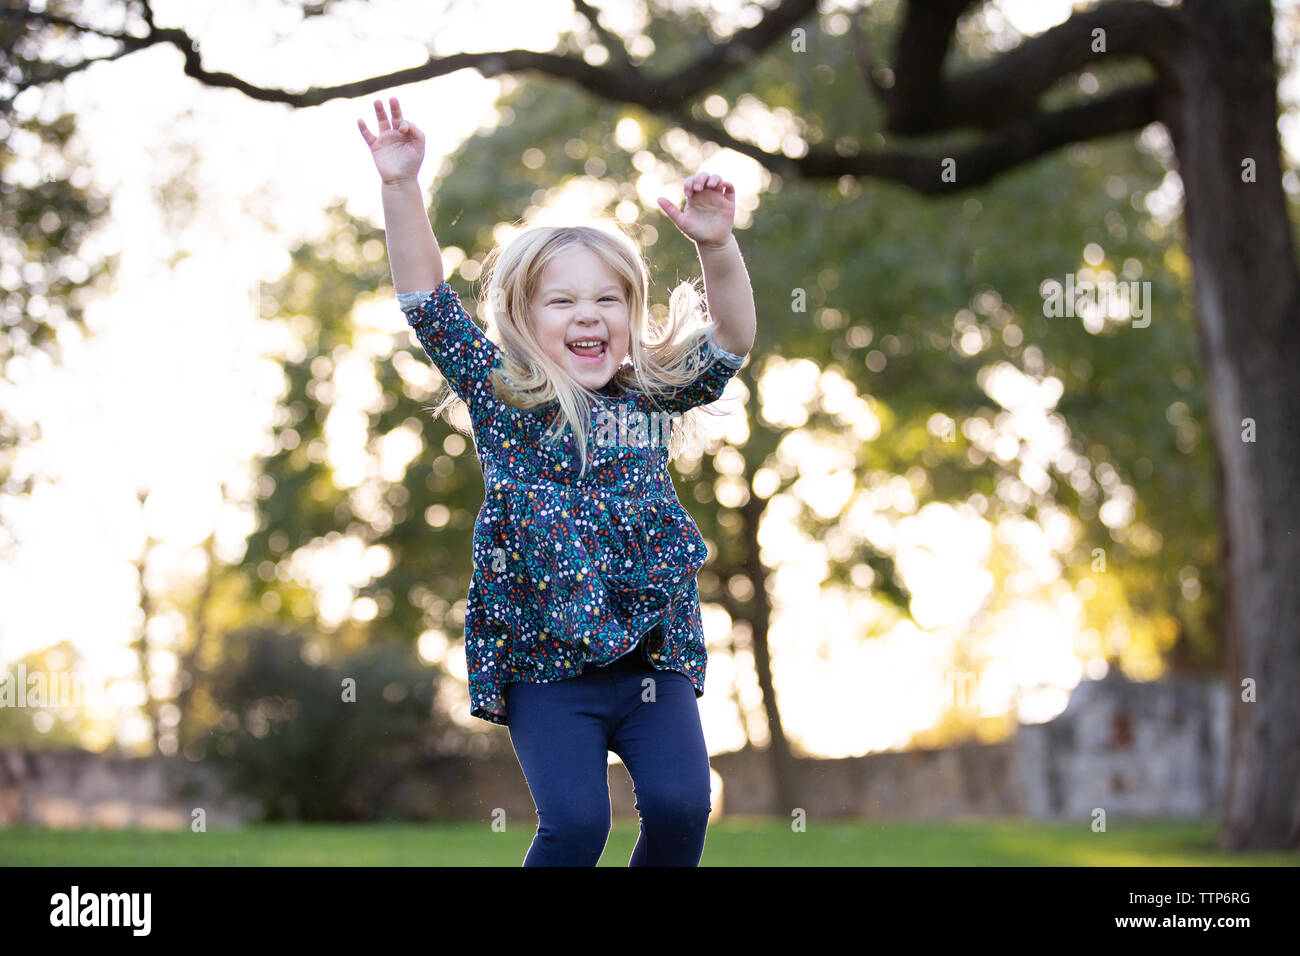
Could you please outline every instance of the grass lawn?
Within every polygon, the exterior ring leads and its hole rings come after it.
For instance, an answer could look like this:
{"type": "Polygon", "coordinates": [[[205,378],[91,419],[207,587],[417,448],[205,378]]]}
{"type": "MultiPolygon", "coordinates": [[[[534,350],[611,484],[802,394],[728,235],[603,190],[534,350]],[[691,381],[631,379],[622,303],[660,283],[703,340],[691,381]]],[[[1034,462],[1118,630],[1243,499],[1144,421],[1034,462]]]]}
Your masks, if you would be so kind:
{"type": "MultiPolygon", "coordinates": [[[[1053,823],[1002,818],[953,822],[810,822],[805,833],[792,832],[787,821],[728,817],[710,826],[701,866],[955,866],[1075,866],[1298,865],[1300,857],[1293,853],[1223,854],[1212,848],[1218,822],[1111,821],[1108,833],[1093,833],[1087,822],[1053,823]]],[[[138,830],[59,830],[29,827],[0,828],[0,866],[58,865],[63,866],[335,866],[520,866],[534,835],[536,818],[497,833],[487,824],[262,825],[200,833],[138,830]]],[[[615,821],[599,866],[626,866],[637,836],[635,823],[615,821]]]]}

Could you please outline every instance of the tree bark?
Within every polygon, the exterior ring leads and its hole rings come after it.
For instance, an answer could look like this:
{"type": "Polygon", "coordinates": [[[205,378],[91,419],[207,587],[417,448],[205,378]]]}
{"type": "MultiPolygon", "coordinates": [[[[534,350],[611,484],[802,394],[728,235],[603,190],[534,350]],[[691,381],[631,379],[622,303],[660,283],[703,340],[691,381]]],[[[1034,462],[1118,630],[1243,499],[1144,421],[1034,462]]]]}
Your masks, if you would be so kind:
{"type": "Polygon", "coordinates": [[[1236,851],[1300,846],[1300,542],[1296,516],[1300,509],[1300,284],[1281,182],[1272,15],[1269,0],[1185,0],[1181,11],[1185,28],[1165,120],[1173,139],[1184,186],[1186,239],[1194,269],[1195,296],[1220,477],[1219,495],[1228,685],[1232,701],[1231,756],[1220,848],[1236,851]],[[1254,682],[1255,700],[1243,699],[1245,682],[1254,682]],[[1255,163],[1253,182],[1242,171],[1247,159],[1255,163]]]}
{"type": "Polygon", "coordinates": [[[756,674],[761,691],[769,735],[768,758],[775,788],[773,813],[788,816],[799,804],[796,768],[785,733],[774,688],[768,635],[771,607],[767,589],[767,572],[761,561],[758,533],[766,503],[750,489],[749,500],[740,508],[743,540],[747,550],[746,565],[754,590],[753,606],[750,621],[752,632],[752,645],[756,674]]]}
{"type": "MultiPolygon", "coordinates": [[[[155,539],[147,534],[142,551],[134,563],[139,582],[139,604],[141,611],[141,623],[138,636],[131,646],[139,661],[140,677],[145,696],[141,710],[149,725],[150,753],[160,752],[161,725],[161,703],[154,694],[151,687],[153,672],[150,656],[151,648],[148,629],[155,612],[155,599],[147,584],[148,557],[155,539]]],[[[147,493],[141,489],[136,495],[142,510],[147,499],[147,493]]]]}

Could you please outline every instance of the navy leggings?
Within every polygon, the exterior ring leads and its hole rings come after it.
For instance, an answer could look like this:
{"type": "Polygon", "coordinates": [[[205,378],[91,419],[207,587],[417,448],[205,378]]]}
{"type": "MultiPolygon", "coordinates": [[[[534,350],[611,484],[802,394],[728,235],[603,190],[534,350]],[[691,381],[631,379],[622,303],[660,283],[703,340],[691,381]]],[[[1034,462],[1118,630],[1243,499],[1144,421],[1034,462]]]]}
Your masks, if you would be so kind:
{"type": "Polygon", "coordinates": [[[709,760],[692,681],[681,672],[656,670],[643,660],[643,644],[605,667],[588,664],[580,676],[552,683],[511,682],[504,687],[510,737],[538,812],[539,824],[523,866],[595,866],[605,846],[611,822],[607,751],[617,753],[633,780],[641,826],[629,866],[697,866],[701,857],[711,808],[709,760]],[[654,700],[648,699],[646,679],[653,679],[654,700]]]}

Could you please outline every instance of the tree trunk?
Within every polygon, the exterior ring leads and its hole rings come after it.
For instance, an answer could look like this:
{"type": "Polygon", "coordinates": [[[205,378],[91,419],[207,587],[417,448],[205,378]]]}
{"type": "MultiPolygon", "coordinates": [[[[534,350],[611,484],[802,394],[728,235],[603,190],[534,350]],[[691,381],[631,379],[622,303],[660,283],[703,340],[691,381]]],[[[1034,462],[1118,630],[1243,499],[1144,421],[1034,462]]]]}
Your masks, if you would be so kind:
{"type": "MultiPolygon", "coordinates": [[[[135,653],[139,662],[140,680],[144,690],[145,698],[141,710],[149,725],[150,753],[155,754],[160,752],[161,725],[160,702],[155,696],[151,688],[153,673],[150,657],[151,651],[148,629],[155,612],[155,602],[146,582],[148,555],[155,541],[152,537],[146,536],[143,550],[134,565],[140,583],[139,604],[141,611],[141,623],[136,640],[132,642],[131,648],[135,653]]],[[[142,503],[145,496],[139,495],[142,503]]]]}
{"type": "Polygon", "coordinates": [[[179,716],[176,728],[177,750],[182,751],[193,742],[195,722],[191,703],[192,697],[206,662],[206,646],[209,634],[208,615],[218,577],[218,557],[215,549],[215,533],[207,536],[203,546],[207,563],[204,584],[196,600],[191,616],[193,639],[191,646],[182,654],[179,675],[181,681],[176,701],[179,716]]]}
{"type": "Polygon", "coordinates": [[[1184,188],[1187,242],[1193,264],[1196,305],[1219,471],[1227,680],[1232,699],[1231,758],[1220,847],[1229,851],[1300,847],[1300,544],[1300,284],[1281,182],[1272,17],[1269,0],[1184,0],[1185,32],[1162,117],[1173,138],[1184,188]],[[1254,684],[1254,701],[1245,691],[1246,681],[1254,684]]]}
{"type": "Polygon", "coordinates": [[[787,816],[800,805],[797,795],[797,772],[783,726],[773,683],[770,651],[768,641],[768,625],[771,618],[771,606],[767,589],[767,573],[761,562],[758,539],[759,527],[767,503],[751,491],[749,499],[741,509],[743,541],[747,550],[746,565],[755,593],[750,620],[752,632],[752,648],[757,679],[761,690],[769,735],[768,761],[774,787],[773,800],[773,814],[787,816]]]}

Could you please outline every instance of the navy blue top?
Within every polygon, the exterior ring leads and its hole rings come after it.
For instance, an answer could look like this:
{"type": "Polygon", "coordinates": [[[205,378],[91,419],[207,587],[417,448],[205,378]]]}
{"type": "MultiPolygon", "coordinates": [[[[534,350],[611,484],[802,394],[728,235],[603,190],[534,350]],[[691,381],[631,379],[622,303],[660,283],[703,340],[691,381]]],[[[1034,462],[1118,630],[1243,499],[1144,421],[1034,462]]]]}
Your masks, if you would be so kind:
{"type": "Polygon", "coordinates": [[[398,294],[399,303],[420,344],[458,397],[467,403],[486,494],[475,525],[465,627],[465,645],[472,716],[509,726],[503,687],[511,681],[546,683],[577,677],[588,664],[604,665],[633,650],[644,635],[645,657],[654,669],[680,671],[692,680],[698,699],[703,693],[706,659],[696,577],[707,555],[703,537],[677,497],[668,470],[668,453],[657,424],[635,442],[625,438],[639,434],[631,413],[678,413],[717,400],[746,358],[721,350],[709,332],[700,347],[700,375],[653,405],[642,392],[606,385],[604,408],[593,403],[586,472],[582,477],[572,430],[566,427],[558,440],[545,441],[559,405],[553,402],[535,409],[514,409],[496,397],[487,372],[500,362],[500,350],[472,320],[447,282],[433,290],[398,294]],[[602,420],[627,422],[621,441],[598,440],[602,420]]]}

